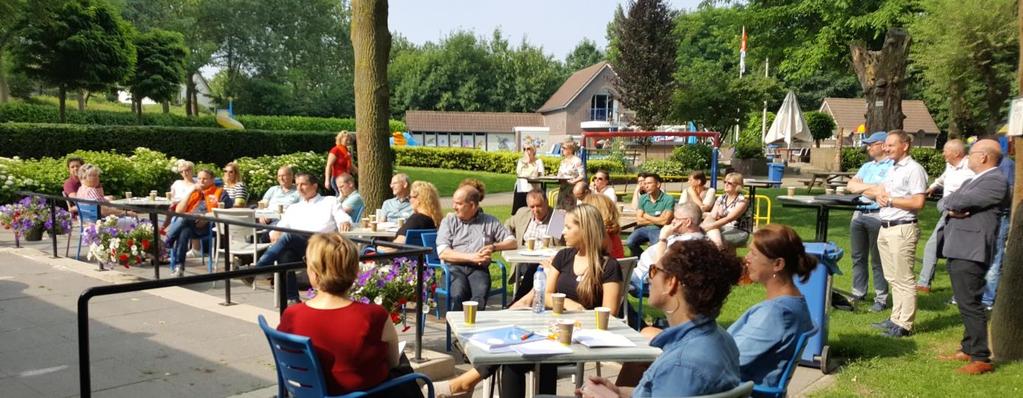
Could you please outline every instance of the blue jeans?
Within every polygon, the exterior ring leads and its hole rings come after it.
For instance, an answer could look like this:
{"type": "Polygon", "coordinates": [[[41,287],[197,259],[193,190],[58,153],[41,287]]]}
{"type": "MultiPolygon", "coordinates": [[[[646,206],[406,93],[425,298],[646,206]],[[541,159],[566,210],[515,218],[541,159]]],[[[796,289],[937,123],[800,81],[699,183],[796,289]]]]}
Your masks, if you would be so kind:
{"type": "Polygon", "coordinates": [[[489,265],[483,266],[450,264],[448,267],[450,273],[451,285],[449,290],[450,308],[454,311],[462,311],[462,302],[471,300],[478,302],[478,310],[484,310],[485,308],[491,285],[489,265]]]}
{"type": "Polygon", "coordinates": [[[190,240],[203,237],[209,234],[210,230],[208,225],[201,228],[196,226],[196,221],[192,219],[180,218],[175,218],[167,230],[166,247],[171,248],[174,262],[171,266],[173,268],[184,263],[189,247],[190,240]]]}
{"type": "MultiPolygon", "coordinates": [[[[300,261],[303,259],[309,239],[307,236],[288,233],[284,233],[280,237],[274,244],[270,246],[255,265],[257,267],[271,266],[278,261],[285,263],[300,261]]],[[[297,284],[297,279],[293,270],[286,273],[286,292],[289,300],[298,300],[299,296],[297,284]]]]}
{"type": "Polygon", "coordinates": [[[941,253],[938,253],[938,235],[944,227],[946,220],[946,213],[942,212],[934,229],[924,248],[922,268],[916,284],[919,286],[930,287],[935,275],[937,259],[941,253]]]}
{"type": "Polygon", "coordinates": [[[853,215],[850,225],[850,240],[852,263],[852,294],[856,299],[866,298],[869,279],[873,278],[873,286],[875,294],[874,302],[886,304],[888,293],[888,285],[885,279],[877,244],[877,236],[882,224],[876,214],[867,214],[856,211],[853,215]]]}
{"type": "Polygon", "coordinates": [[[985,275],[986,285],[982,299],[982,304],[986,306],[991,306],[994,302],[1000,277],[1000,271],[1004,257],[1009,226],[1009,212],[1005,211],[1001,216],[996,243],[996,252],[990,267],[985,275]]]}
{"type": "Polygon", "coordinates": [[[641,244],[645,243],[658,242],[661,227],[654,225],[646,225],[635,229],[629,236],[627,239],[626,244],[630,249],[632,256],[637,257],[642,254],[641,244]]]}

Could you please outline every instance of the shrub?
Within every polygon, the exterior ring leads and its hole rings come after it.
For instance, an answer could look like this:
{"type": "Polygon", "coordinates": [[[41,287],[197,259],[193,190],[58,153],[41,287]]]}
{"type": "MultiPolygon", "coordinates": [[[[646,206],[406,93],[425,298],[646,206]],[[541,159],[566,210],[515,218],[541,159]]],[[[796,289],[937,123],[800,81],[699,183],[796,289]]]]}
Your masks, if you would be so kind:
{"type": "Polygon", "coordinates": [[[286,132],[282,131],[250,130],[239,131],[216,128],[144,126],[86,126],[55,124],[0,123],[0,156],[20,156],[26,158],[62,157],[71,149],[77,149],[131,153],[138,146],[143,145],[171,156],[181,157],[189,160],[224,164],[238,157],[282,154],[306,151],[326,152],[333,144],[334,133],[325,131],[286,132]]]}
{"type": "MultiPolygon", "coordinates": [[[[286,131],[327,131],[336,132],[342,130],[356,131],[355,120],[351,118],[330,118],[295,116],[270,116],[240,115],[236,117],[247,129],[286,131]]],[[[33,104],[18,102],[10,102],[5,104],[0,104],[0,122],[45,123],[59,123],[59,116],[54,106],[33,104]]],[[[133,126],[139,124],[136,116],[130,112],[104,111],[89,110],[81,111],[68,108],[67,113],[68,124],[119,126],[133,126]]],[[[200,127],[219,128],[213,115],[204,115],[192,118],[174,114],[144,113],[142,125],[155,126],[200,127]]],[[[403,121],[391,120],[389,124],[390,131],[405,131],[406,127],[403,121]]]]}
{"type": "Polygon", "coordinates": [[[688,170],[683,167],[681,163],[671,160],[647,160],[639,166],[640,171],[650,173],[656,173],[662,176],[682,176],[687,175],[688,170]]]}
{"type": "MultiPolygon", "coordinates": [[[[910,153],[911,157],[925,168],[929,178],[933,179],[941,175],[944,171],[946,163],[941,151],[931,148],[911,148],[910,153]]],[[[842,153],[842,166],[843,170],[856,170],[863,164],[869,160],[866,152],[861,148],[843,148],[842,153]]]]}
{"type": "Polygon", "coordinates": [[[680,164],[684,170],[704,170],[708,169],[712,153],[712,147],[702,144],[696,144],[694,145],[684,145],[676,147],[672,152],[671,159],[680,164]]]}
{"type": "Polygon", "coordinates": [[[735,149],[733,157],[737,159],[766,159],[764,153],[763,148],[756,142],[742,140],[733,148],[735,149]]]}
{"type": "Polygon", "coordinates": [[[842,170],[856,170],[868,161],[868,156],[865,150],[861,147],[844,147],[842,149],[841,162],[842,170]]]}
{"type": "Polygon", "coordinates": [[[804,117],[813,138],[819,148],[820,140],[829,139],[834,135],[835,123],[831,115],[824,112],[814,111],[809,112],[805,112],[804,117]]]}
{"type": "Polygon", "coordinates": [[[277,156],[244,157],[236,160],[243,176],[243,181],[246,183],[250,198],[261,198],[268,188],[276,184],[276,170],[282,166],[291,165],[296,172],[304,172],[312,174],[317,177],[317,183],[321,183],[326,160],[324,155],[314,152],[301,152],[277,156]]]}
{"type": "MultiPolygon", "coordinates": [[[[622,161],[615,159],[598,159],[596,160],[588,160],[586,166],[588,175],[591,175],[599,169],[604,169],[611,173],[624,173],[628,171],[628,169],[622,161]]],[[[545,161],[545,168],[547,163],[545,161]]]]}

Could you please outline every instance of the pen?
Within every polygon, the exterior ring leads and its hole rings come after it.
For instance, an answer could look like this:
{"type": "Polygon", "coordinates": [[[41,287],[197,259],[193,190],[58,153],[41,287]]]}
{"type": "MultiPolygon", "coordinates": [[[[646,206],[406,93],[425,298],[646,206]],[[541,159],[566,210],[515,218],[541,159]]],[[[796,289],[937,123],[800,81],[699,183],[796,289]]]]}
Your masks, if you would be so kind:
{"type": "Polygon", "coordinates": [[[535,334],[534,332],[530,331],[522,336],[521,339],[522,340],[524,341],[531,337],[535,334]]]}

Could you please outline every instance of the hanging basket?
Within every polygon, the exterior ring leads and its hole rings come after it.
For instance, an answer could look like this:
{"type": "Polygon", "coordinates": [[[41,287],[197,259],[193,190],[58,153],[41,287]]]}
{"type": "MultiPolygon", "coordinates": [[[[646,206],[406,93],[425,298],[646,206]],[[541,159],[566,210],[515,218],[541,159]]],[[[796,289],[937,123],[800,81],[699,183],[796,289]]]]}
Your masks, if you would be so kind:
{"type": "Polygon", "coordinates": [[[29,230],[24,236],[26,241],[42,241],[43,229],[42,225],[38,225],[29,230]]]}

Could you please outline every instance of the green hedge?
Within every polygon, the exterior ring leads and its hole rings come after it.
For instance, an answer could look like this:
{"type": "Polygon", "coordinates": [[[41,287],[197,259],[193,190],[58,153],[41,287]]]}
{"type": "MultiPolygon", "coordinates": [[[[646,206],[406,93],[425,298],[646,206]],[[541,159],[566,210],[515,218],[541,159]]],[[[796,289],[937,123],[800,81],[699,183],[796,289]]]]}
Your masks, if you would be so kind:
{"type": "MultiPolygon", "coordinates": [[[[522,155],[514,152],[504,151],[492,152],[463,148],[405,147],[395,147],[396,165],[412,167],[423,167],[480,171],[511,174],[515,172],[515,165],[522,155]]],[[[614,173],[626,173],[627,169],[622,161],[612,159],[600,159],[587,161],[587,172],[592,173],[599,169],[604,169],[614,173]]],[[[538,156],[543,161],[545,170],[548,175],[555,174],[562,158],[553,156],[538,156]]]]}
{"type": "MultiPolygon", "coordinates": [[[[944,171],[946,163],[941,151],[931,148],[912,148],[909,153],[913,159],[924,167],[931,181],[941,175],[944,171]]],[[[869,159],[865,150],[861,148],[843,148],[841,161],[843,170],[856,170],[869,159]]]]}
{"type": "Polygon", "coordinates": [[[292,132],[255,130],[228,130],[217,128],[145,126],[88,126],[57,124],[0,123],[0,156],[19,156],[23,158],[60,157],[73,150],[116,151],[122,153],[131,153],[137,147],[144,146],[174,156],[191,160],[223,164],[240,157],[251,156],[274,155],[310,151],[326,153],[334,144],[334,133],[325,131],[292,132]]]}
{"type": "MultiPolygon", "coordinates": [[[[330,131],[335,133],[342,130],[355,131],[355,120],[351,118],[328,118],[297,116],[268,116],[238,115],[236,119],[248,129],[261,130],[296,131],[330,131]]],[[[59,115],[55,106],[30,104],[19,102],[0,103],[0,122],[43,123],[59,123],[59,115]]],[[[139,125],[137,117],[130,112],[104,111],[91,110],[81,111],[69,108],[66,113],[68,124],[116,126],[130,126],[139,125]]],[[[153,126],[202,127],[219,128],[213,115],[204,115],[193,118],[174,114],[144,113],[142,125],[153,126]]],[[[403,121],[391,120],[389,124],[390,131],[405,131],[406,127],[403,121]]]]}

